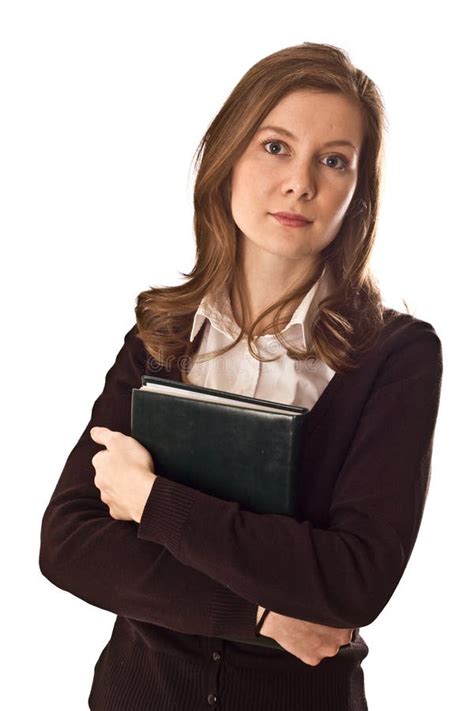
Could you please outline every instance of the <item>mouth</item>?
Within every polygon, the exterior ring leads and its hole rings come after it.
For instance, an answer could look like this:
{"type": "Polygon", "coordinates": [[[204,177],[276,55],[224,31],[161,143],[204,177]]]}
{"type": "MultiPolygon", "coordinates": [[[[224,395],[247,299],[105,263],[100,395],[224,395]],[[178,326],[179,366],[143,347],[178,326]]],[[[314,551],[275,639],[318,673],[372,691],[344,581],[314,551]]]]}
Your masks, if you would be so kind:
{"type": "Polygon", "coordinates": [[[300,218],[291,218],[286,215],[276,213],[272,215],[279,223],[286,226],[295,227],[304,227],[310,225],[311,223],[310,221],[300,218]]]}

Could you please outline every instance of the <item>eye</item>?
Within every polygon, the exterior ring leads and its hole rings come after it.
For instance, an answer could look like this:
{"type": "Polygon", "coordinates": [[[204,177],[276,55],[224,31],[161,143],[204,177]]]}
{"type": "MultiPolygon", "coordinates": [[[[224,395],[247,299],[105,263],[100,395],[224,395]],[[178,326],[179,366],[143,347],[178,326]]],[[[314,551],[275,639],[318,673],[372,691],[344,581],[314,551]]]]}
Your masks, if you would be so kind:
{"type": "MultiPolygon", "coordinates": [[[[279,146],[285,146],[284,142],[280,141],[276,139],[267,139],[261,142],[266,152],[277,156],[285,154],[283,154],[272,151],[267,151],[266,148],[267,145],[272,144],[279,146]]],[[[334,161],[340,161],[340,166],[334,168],[335,170],[342,171],[346,170],[348,163],[342,156],[336,155],[332,155],[325,158],[334,161]]],[[[327,167],[332,167],[331,165],[327,167]]]]}
{"type": "MultiPolygon", "coordinates": [[[[281,142],[283,141],[278,141],[274,138],[270,138],[265,141],[262,141],[262,146],[266,147],[269,143],[272,143],[277,146],[281,146],[285,145],[281,142]]],[[[271,152],[273,156],[281,155],[278,153],[273,153],[273,151],[271,152]]]]}
{"type": "MultiPolygon", "coordinates": [[[[266,146],[269,144],[280,145],[284,145],[283,142],[279,141],[275,139],[268,139],[261,142],[265,149],[266,150],[266,146]]],[[[276,153],[272,151],[270,153],[273,155],[281,155],[278,153],[276,153]]],[[[268,152],[270,152],[269,151],[265,151],[268,152]]]]}
{"type": "Polygon", "coordinates": [[[347,166],[347,162],[341,157],[336,155],[327,156],[329,160],[338,160],[342,163],[342,167],[336,168],[336,170],[345,170],[347,166]]]}

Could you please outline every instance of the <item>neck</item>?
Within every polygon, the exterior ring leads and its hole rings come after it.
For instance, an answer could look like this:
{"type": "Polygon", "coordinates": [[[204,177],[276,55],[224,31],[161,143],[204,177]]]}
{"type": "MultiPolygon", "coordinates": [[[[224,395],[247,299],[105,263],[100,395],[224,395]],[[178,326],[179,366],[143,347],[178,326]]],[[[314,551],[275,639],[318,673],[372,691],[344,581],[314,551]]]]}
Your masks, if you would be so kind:
{"type": "MultiPolygon", "coordinates": [[[[267,308],[306,281],[315,273],[315,262],[314,258],[302,260],[292,260],[260,250],[248,240],[243,238],[249,247],[244,249],[237,263],[236,274],[230,292],[231,304],[234,317],[238,325],[247,333],[251,325],[267,308]],[[239,283],[248,308],[248,322],[244,323],[243,310],[237,284],[239,283]]],[[[283,329],[290,320],[295,310],[301,302],[304,294],[288,303],[280,317],[280,329],[283,329]]],[[[271,331],[271,323],[275,312],[271,312],[258,325],[256,332],[257,337],[271,331]]]]}

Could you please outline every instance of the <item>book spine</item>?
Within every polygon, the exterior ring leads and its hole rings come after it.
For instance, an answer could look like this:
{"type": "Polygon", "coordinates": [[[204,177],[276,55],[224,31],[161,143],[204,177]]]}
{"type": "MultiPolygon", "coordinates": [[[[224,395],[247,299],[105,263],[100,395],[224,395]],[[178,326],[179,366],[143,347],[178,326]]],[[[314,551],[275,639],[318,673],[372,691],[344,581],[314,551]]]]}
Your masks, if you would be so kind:
{"type": "Polygon", "coordinates": [[[301,465],[300,458],[304,420],[304,416],[293,416],[290,428],[290,436],[289,459],[288,464],[290,472],[290,480],[292,483],[292,489],[290,493],[290,509],[293,513],[293,515],[297,515],[296,506],[297,508],[297,493],[300,486],[300,475],[301,465]]]}

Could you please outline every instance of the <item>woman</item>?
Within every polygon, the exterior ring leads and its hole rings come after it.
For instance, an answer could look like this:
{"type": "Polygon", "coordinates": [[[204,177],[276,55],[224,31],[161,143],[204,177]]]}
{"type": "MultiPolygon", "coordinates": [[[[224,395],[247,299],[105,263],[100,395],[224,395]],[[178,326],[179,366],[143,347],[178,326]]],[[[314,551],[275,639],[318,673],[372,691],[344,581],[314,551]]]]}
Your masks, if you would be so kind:
{"type": "Polygon", "coordinates": [[[369,651],[358,630],[377,618],[399,584],[417,537],[429,483],[431,453],[442,378],[442,346],[432,324],[384,306],[369,267],[378,209],[383,131],[383,106],[375,85],[335,46],[307,43],[274,53],[257,63],[242,78],[202,138],[195,190],[196,265],[183,285],[150,289],[138,295],[135,320],[94,404],[90,421],[70,454],[42,520],[40,571],[57,586],[117,615],[113,633],[96,664],[88,705],[100,711],[218,708],[227,711],[242,709],[361,711],[367,707],[361,663],[369,651]],[[298,517],[255,513],[168,479],[165,472],[155,471],[149,452],[130,436],[131,392],[145,373],[309,408],[302,446],[298,517]],[[274,638],[282,649],[227,641],[226,637],[242,639],[274,638]],[[298,222],[276,213],[298,214],[298,222]]]}

